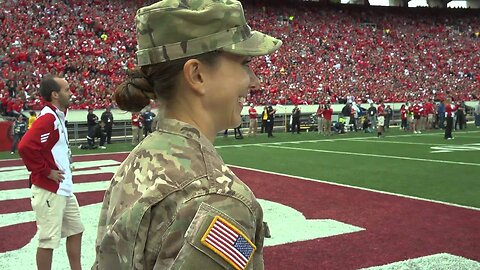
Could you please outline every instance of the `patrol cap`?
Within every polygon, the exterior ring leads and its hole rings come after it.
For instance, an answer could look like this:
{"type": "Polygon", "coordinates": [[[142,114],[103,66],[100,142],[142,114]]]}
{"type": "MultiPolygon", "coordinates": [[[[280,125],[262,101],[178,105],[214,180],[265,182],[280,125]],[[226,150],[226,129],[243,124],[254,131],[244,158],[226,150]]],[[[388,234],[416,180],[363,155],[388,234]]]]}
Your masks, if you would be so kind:
{"type": "Polygon", "coordinates": [[[233,0],[163,0],[151,5],[140,8],[137,12],[135,19],[137,34],[137,41],[139,49],[136,53],[138,66],[144,66],[184,58],[218,50],[229,52],[235,54],[249,56],[256,56],[269,54],[277,50],[281,45],[282,41],[257,31],[252,31],[246,22],[242,5],[239,1],[233,0]]]}

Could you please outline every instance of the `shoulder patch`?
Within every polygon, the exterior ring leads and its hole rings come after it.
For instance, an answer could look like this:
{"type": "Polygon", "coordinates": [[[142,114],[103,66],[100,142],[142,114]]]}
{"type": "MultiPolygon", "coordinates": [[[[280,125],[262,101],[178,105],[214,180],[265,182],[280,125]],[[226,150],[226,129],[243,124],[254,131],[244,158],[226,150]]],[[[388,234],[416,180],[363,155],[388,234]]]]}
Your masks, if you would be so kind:
{"type": "Polygon", "coordinates": [[[255,251],[256,247],[246,235],[242,231],[226,220],[218,215],[216,215],[201,239],[201,243],[220,256],[237,270],[244,270],[252,258],[255,251]]]}

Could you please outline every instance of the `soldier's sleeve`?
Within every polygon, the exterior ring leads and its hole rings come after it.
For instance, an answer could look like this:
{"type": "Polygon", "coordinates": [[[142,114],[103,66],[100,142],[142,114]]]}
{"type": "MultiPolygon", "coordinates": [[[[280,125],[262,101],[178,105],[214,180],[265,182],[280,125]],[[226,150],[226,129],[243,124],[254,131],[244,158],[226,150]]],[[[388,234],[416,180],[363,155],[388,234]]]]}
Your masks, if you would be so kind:
{"type": "Polygon", "coordinates": [[[236,198],[219,195],[208,195],[193,199],[185,203],[164,235],[161,249],[158,255],[154,269],[234,269],[238,270],[249,269],[263,269],[263,243],[264,237],[263,218],[261,209],[253,210],[236,198]],[[178,254],[173,259],[171,253],[175,250],[179,250],[178,254]]]}

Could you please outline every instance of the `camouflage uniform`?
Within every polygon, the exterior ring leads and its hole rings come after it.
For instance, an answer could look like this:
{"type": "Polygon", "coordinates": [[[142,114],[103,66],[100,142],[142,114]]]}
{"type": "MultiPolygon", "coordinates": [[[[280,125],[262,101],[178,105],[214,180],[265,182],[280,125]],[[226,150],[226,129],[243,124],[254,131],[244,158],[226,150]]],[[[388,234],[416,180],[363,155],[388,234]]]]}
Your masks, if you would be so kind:
{"type": "MultiPolygon", "coordinates": [[[[250,189],[235,176],[216,152],[211,142],[192,126],[172,119],[162,119],[158,117],[157,130],[138,145],[127,158],[114,176],[110,187],[106,192],[100,218],[96,246],[97,255],[93,269],[263,269],[263,243],[264,237],[263,212],[250,189]],[[242,265],[233,263],[237,255],[226,254],[233,250],[221,251],[214,248],[208,237],[217,237],[216,225],[225,226],[230,235],[235,235],[235,251],[246,254],[242,265]]],[[[255,56],[268,54],[278,49],[283,42],[270,36],[251,30],[246,22],[241,3],[235,0],[164,0],[138,10],[136,15],[137,41],[139,49],[136,53],[138,66],[145,66],[184,58],[218,50],[240,55],[255,56]]],[[[150,98],[156,98],[150,91],[145,93],[150,98]]]]}
{"type": "Polygon", "coordinates": [[[198,130],[187,124],[171,119],[165,119],[154,133],[140,144],[127,158],[114,176],[110,187],[106,192],[101,212],[96,246],[97,254],[94,269],[234,269],[228,262],[199,241],[216,215],[221,216],[243,232],[257,246],[252,259],[245,269],[263,269],[263,247],[264,233],[262,209],[249,188],[235,176],[233,172],[227,167],[210,142],[198,130]]]}

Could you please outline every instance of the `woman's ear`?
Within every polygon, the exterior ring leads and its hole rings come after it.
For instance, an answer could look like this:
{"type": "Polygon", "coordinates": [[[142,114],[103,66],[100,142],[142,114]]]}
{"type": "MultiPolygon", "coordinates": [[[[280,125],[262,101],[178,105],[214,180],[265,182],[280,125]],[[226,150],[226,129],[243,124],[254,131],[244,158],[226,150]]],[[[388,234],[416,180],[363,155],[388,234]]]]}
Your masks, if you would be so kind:
{"type": "Polygon", "coordinates": [[[189,59],[184,65],[183,70],[183,74],[185,81],[186,85],[190,87],[194,92],[200,95],[204,95],[206,92],[206,83],[207,73],[208,69],[206,65],[201,63],[198,59],[189,59]]]}

